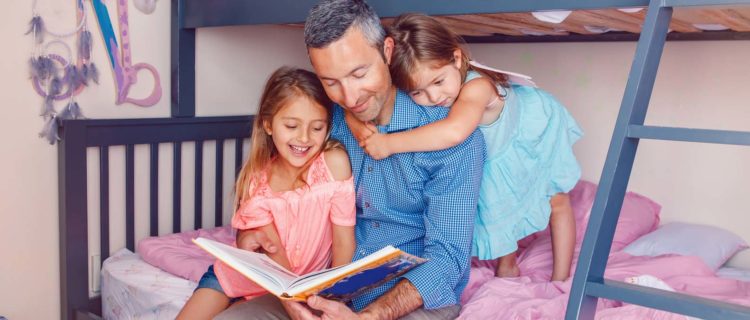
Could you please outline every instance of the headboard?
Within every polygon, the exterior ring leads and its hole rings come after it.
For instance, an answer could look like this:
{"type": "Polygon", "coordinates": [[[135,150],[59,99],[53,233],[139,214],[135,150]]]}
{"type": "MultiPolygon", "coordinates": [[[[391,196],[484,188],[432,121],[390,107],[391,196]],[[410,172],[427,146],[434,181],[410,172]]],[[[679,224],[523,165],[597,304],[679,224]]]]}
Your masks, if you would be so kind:
{"type": "Polygon", "coordinates": [[[58,150],[59,221],[60,231],[61,319],[96,319],[101,312],[101,298],[89,298],[89,259],[87,161],[87,148],[99,148],[99,164],[100,257],[103,262],[110,254],[110,232],[109,147],[124,146],[125,180],[125,246],[133,252],[135,247],[135,145],[149,145],[149,178],[149,235],[158,235],[158,220],[160,214],[172,214],[172,232],[179,232],[181,224],[182,144],[186,142],[195,142],[194,229],[202,228],[203,160],[203,142],[216,141],[216,151],[214,225],[222,225],[223,188],[224,146],[226,141],[235,141],[234,161],[235,177],[243,161],[242,141],[250,136],[252,116],[221,117],[91,120],[64,120],[61,130],[61,140],[58,150]],[[158,212],[159,183],[171,183],[159,180],[159,144],[169,143],[173,146],[172,212],[158,212]]]}

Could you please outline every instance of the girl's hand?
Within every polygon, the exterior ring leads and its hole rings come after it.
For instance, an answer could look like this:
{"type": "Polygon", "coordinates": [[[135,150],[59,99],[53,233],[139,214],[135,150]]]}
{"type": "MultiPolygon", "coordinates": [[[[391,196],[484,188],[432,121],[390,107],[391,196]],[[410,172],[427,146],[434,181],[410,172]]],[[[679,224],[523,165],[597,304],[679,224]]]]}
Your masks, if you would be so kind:
{"type": "Polygon", "coordinates": [[[270,253],[274,253],[278,250],[266,233],[262,231],[253,229],[249,229],[247,230],[239,230],[236,238],[237,246],[238,248],[250,251],[258,251],[270,253]]]}
{"type": "Polygon", "coordinates": [[[365,123],[356,118],[349,112],[345,112],[345,120],[352,133],[357,141],[361,143],[373,134],[378,132],[377,128],[371,123],[365,123]]]}
{"type": "Polygon", "coordinates": [[[368,137],[365,141],[360,143],[360,145],[373,159],[378,160],[386,158],[392,154],[389,147],[389,140],[387,134],[374,133],[368,137]]]}

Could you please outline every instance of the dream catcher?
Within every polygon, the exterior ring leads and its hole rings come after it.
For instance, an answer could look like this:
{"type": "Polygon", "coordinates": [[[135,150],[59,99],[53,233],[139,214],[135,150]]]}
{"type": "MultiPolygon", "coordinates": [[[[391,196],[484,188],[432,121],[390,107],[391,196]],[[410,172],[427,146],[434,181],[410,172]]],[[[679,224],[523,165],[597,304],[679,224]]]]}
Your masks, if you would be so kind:
{"type": "Polygon", "coordinates": [[[40,114],[44,121],[44,126],[39,135],[51,144],[59,140],[57,132],[59,121],[67,119],[80,119],[84,118],[80,108],[75,98],[83,89],[91,83],[98,83],[98,69],[91,60],[92,37],[87,24],[87,12],[82,0],[76,0],[77,14],[77,23],[74,29],[64,32],[58,32],[49,28],[37,10],[37,0],[32,0],[32,7],[33,16],[27,34],[33,35],[34,41],[30,63],[32,84],[35,90],[44,100],[40,114]],[[76,45],[75,50],[71,49],[65,39],[75,37],[76,45]],[[63,108],[59,110],[55,107],[55,101],[65,101],[63,108]]]}

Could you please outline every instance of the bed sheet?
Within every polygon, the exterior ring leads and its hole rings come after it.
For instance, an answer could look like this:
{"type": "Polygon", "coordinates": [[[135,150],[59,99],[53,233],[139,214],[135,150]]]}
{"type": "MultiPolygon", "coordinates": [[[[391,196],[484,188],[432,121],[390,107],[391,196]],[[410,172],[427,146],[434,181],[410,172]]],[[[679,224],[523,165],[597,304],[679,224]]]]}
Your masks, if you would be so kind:
{"type": "Polygon", "coordinates": [[[197,285],[196,283],[173,275],[159,269],[145,262],[136,254],[126,249],[121,249],[105,260],[102,268],[101,277],[102,312],[105,319],[174,319],[197,285]]]}

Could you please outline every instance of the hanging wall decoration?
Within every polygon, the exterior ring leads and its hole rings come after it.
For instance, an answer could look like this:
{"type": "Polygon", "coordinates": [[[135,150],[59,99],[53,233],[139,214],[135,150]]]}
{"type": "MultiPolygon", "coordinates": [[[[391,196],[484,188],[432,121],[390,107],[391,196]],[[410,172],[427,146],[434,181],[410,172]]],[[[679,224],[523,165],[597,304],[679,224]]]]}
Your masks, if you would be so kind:
{"type": "Polygon", "coordinates": [[[118,16],[121,47],[117,41],[106,5],[100,0],[92,0],[93,5],[99,25],[109,57],[115,79],[117,93],[116,104],[130,103],[144,107],[152,106],[160,100],[162,93],[158,71],[151,65],[146,63],[131,64],[131,54],[127,0],[116,0],[118,5],[117,18],[118,16]],[[131,86],[137,82],[137,75],[140,70],[146,70],[153,76],[154,84],[150,95],[144,98],[132,98],[129,96],[131,86]]]}
{"type": "MultiPolygon", "coordinates": [[[[92,82],[98,84],[99,73],[95,64],[91,61],[92,39],[87,20],[87,8],[83,0],[76,0],[77,14],[76,27],[67,32],[58,32],[47,26],[37,9],[37,0],[32,0],[32,17],[27,34],[31,34],[34,40],[30,64],[32,84],[35,90],[43,99],[41,115],[44,120],[44,126],[39,135],[52,145],[59,140],[58,129],[61,120],[72,119],[84,119],[83,115],[75,97],[92,82]],[[76,50],[72,50],[65,40],[76,36],[76,50]],[[59,112],[55,105],[55,101],[67,101],[65,105],[59,112]]],[[[160,100],[162,93],[159,74],[152,65],[145,63],[132,64],[131,55],[127,0],[117,0],[117,9],[116,13],[121,44],[118,42],[107,7],[101,0],[90,0],[100,28],[113,72],[117,93],[115,104],[129,103],[144,107],[153,106],[160,100]],[[146,69],[152,75],[154,84],[150,94],[144,98],[130,98],[130,87],[137,82],[138,72],[146,69]]],[[[139,3],[152,11],[156,0],[146,0],[139,3]]]]}
{"type": "Polygon", "coordinates": [[[98,83],[98,70],[91,60],[91,34],[88,29],[86,18],[87,12],[82,0],[76,0],[77,10],[77,24],[74,29],[66,32],[60,32],[50,29],[37,10],[37,0],[32,0],[32,17],[27,34],[31,34],[34,39],[30,64],[32,85],[35,90],[43,99],[42,110],[40,114],[44,121],[44,126],[39,135],[52,145],[60,139],[57,132],[59,120],[69,119],[80,119],[84,118],[75,97],[91,82],[98,83]],[[77,37],[77,46],[75,53],[63,39],[77,37]],[[58,112],[55,106],[55,101],[66,101],[65,106],[58,112]]]}

